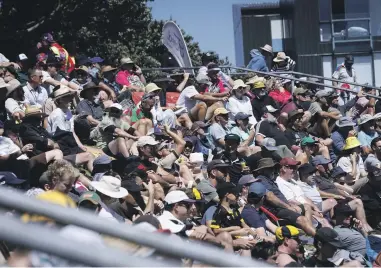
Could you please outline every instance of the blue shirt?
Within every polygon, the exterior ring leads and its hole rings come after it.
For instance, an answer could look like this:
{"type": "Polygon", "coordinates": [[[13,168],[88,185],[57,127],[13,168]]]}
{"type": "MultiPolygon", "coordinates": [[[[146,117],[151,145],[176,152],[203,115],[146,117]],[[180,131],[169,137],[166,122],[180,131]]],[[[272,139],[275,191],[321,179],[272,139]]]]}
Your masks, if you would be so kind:
{"type": "Polygon", "coordinates": [[[337,131],[336,131],[331,134],[331,139],[333,140],[333,144],[332,145],[333,151],[336,155],[340,154],[342,150],[345,145],[345,140],[341,134],[337,131]]]}
{"type": "Polygon", "coordinates": [[[251,54],[252,58],[247,67],[249,69],[251,69],[257,71],[268,72],[269,70],[266,63],[265,58],[258,49],[253,49],[250,54],[251,54]]]}
{"type": "Polygon", "coordinates": [[[258,210],[254,207],[250,205],[245,205],[244,209],[242,210],[241,215],[247,225],[253,228],[262,228],[260,227],[266,228],[266,220],[268,220],[268,219],[264,213],[261,212],[263,211],[258,210]]]}
{"type": "Polygon", "coordinates": [[[370,147],[371,143],[373,139],[379,136],[376,130],[372,136],[367,134],[363,131],[360,131],[358,134],[358,139],[363,147],[364,146],[370,147]]]}

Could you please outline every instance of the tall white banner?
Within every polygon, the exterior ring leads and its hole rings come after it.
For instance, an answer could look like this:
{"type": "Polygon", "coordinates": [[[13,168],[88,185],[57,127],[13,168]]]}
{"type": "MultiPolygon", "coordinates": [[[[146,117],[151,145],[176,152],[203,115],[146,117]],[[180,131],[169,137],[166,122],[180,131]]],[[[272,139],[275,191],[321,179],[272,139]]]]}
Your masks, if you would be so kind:
{"type": "MultiPolygon", "coordinates": [[[[162,40],[163,44],[167,47],[168,51],[172,54],[178,63],[180,67],[192,67],[192,65],[188,50],[181,31],[177,25],[173,21],[169,21],[164,24],[163,29],[162,40]]],[[[194,74],[193,70],[186,70],[186,72],[194,74]]]]}

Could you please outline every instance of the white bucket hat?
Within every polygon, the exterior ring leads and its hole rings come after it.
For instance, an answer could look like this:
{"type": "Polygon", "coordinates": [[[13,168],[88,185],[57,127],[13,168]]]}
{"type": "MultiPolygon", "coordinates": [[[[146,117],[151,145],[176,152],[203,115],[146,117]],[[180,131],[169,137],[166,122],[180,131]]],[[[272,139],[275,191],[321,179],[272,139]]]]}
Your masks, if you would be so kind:
{"type": "Polygon", "coordinates": [[[247,89],[249,89],[250,86],[244,83],[243,80],[239,79],[234,81],[233,90],[235,90],[241,87],[247,89]]]}
{"type": "Polygon", "coordinates": [[[128,196],[128,192],[125,188],[121,187],[121,180],[115,177],[109,176],[102,176],[99,181],[95,181],[91,182],[92,187],[93,187],[98,191],[107,196],[114,198],[122,198],[128,196]]]}

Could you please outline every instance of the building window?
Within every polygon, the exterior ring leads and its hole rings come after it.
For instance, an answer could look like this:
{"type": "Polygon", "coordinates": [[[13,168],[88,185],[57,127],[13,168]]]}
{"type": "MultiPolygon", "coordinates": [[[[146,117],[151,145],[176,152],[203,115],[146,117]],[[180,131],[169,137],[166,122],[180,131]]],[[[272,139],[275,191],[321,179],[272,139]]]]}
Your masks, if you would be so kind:
{"type": "Polygon", "coordinates": [[[323,42],[327,42],[331,41],[332,37],[332,34],[331,23],[321,23],[320,26],[320,41],[323,42]]]}
{"type": "Polygon", "coordinates": [[[329,22],[331,19],[331,0],[319,0],[319,12],[320,22],[329,22]]]}

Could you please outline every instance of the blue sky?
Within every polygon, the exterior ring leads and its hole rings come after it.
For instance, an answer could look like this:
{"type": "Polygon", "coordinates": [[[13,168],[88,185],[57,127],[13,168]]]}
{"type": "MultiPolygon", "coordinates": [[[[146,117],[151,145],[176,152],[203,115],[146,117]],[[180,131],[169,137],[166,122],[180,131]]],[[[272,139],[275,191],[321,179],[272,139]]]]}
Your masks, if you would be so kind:
{"type": "Polygon", "coordinates": [[[228,57],[231,63],[235,64],[234,37],[233,27],[232,8],[232,4],[251,3],[256,1],[254,0],[170,0],[156,0],[148,5],[152,8],[152,14],[154,19],[164,20],[168,20],[172,17],[182,29],[184,29],[189,35],[193,36],[195,41],[199,42],[200,47],[203,51],[212,50],[216,51],[220,57],[228,57]]]}

